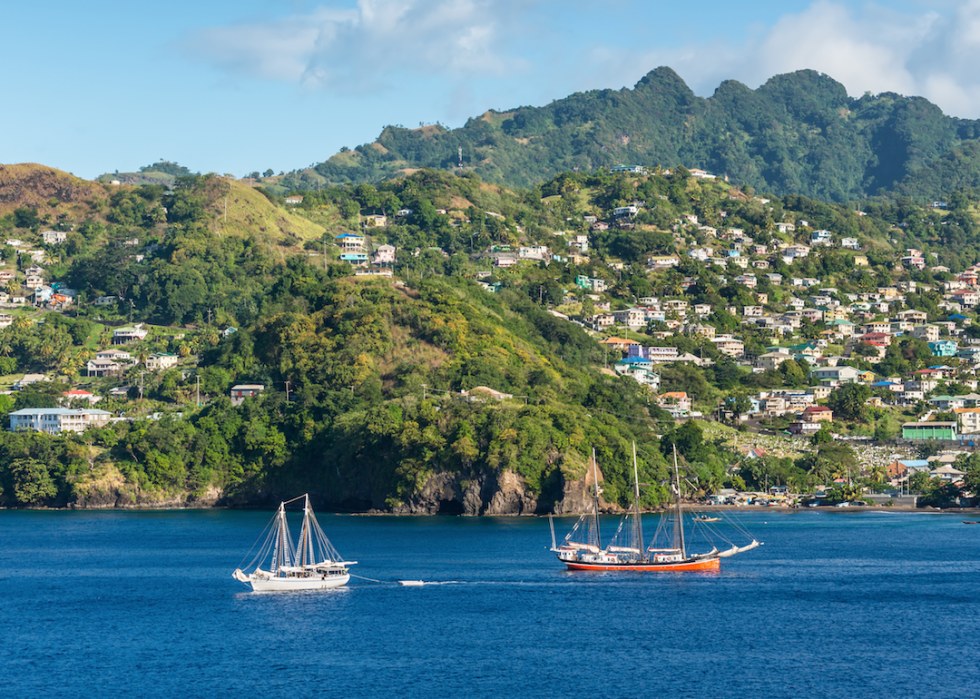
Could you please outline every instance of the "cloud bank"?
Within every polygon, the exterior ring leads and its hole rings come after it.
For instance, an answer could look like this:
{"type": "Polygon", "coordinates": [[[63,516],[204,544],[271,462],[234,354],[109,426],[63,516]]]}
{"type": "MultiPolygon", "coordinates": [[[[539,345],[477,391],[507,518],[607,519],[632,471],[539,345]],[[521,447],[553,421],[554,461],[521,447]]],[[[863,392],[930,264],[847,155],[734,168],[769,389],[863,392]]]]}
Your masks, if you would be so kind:
{"type": "Polygon", "coordinates": [[[456,78],[470,76],[496,76],[524,71],[528,62],[507,50],[513,23],[530,3],[511,0],[359,0],[355,10],[339,10],[323,7],[312,12],[271,21],[210,28],[193,33],[181,46],[189,55],[233,72],[263,79],[296,83],[307,88],[346,92],[367,92],[383,87],[402,74],[456,78]]]}
{"type": "MultiPolygon", "coordinates": [[[[787,14],[754,31],[752,38],[736,44],[706,24],[705,36],[678,48],[640,47],[640,33],[652,9],[639,0],[616,0],[618,16],[635,16],[634,25],[618,21],[614,35],[603,29],[602,18],[609,8],[587,0],[368,0],[359,0],[355,9],[334,9],[322,6],[310,12],[269,21],[208,28],[190,35],[181,46],[187,54],[234,74],[299,85],[306,89],[360,95],[406,83],[455,112],[466,102],[487,97],[480,81],[489,78],[514,86],[514,92],[529,95],[529,84],[544,102],[563,95],[554,92],[629,85],[660,64],[672,67],[700,94],[707,95],[724,79],[737,79],[754,88],[776,74],[813,68],[842,82],[852,95],[890,91],[929,98],[949,114],[977,119],[980,112],[980,0],[954,0],[940,5],[941,10],[899,11],[871,3],[855,9],[848,0],[818,0],[801,12],[787,14]],[[574,24],[574,36],[564,30],[574,24]]],[[[657,26],[661,36],[670,35],[670,24],[657,26]]],[[[746,9],[746,24],[756,20],[746,9]]]]}

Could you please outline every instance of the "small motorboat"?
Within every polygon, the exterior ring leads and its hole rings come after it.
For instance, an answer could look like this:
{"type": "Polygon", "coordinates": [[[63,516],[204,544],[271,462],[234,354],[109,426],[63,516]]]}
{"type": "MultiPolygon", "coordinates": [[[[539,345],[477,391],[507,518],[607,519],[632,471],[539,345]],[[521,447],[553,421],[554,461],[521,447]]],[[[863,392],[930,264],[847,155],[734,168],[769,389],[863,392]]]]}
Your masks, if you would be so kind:
{"type": "Polygon", "coordinates": [[[980,524],[980,521],[963,521],[964,524],[972,524],[977,525],[975,524],[980,524]]]}

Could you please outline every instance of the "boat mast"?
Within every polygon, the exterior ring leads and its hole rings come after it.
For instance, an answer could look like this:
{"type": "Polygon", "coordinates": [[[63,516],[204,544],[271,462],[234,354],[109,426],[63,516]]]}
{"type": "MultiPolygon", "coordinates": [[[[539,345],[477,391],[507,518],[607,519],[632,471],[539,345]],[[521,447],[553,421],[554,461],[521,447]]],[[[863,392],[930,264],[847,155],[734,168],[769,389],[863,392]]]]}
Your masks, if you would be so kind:
{"type": "Polygon", "coordinates": [[[312,510],[309,501],[309,496],[305,493],[304,510],[304,516],[301,533],[301,539],[302,553],[300,565],[315,564],[312,534],[312,510]]]}
{"type": "Polygon", "coordinates": [[[592,452],[594,479],[594,522],[597,538],[597,544],[600,549],[602,548],[602,541],[599,520],[599,498],[600,490],[598,485],[597,464],[595,454],[595,450],[593,447],[592,452]]]}
{"type": "Polygon", "coordinates": [[[676,442],[673,447],[676,492],[675,493],[675,541],[681,552],[682,558],[686,558],[686,549],[684,537],[683,522],[680,498],[681,496],[679,473],[677,462],[676,442]]]}
{"type": "Polygon", "coordinates": [[[274,555],[275,559],[276,571],[280,570],[283,565],[292,565],[286,560],[287,552],[286,540],[287,535],[285,518],[284,503],[281,502],[278,513],[278,530],[276,546],[274,555]]]}
{"type": "Polygon", "coordinates": [[[646,556],[639,502],[640,495],[639,490],[638,475],[638,471],[635,442],[632,443],[633,449],[634,475],[635,495],[634,499],[635,515],[635,522],[640,560],[645,560],[646,556]]]}

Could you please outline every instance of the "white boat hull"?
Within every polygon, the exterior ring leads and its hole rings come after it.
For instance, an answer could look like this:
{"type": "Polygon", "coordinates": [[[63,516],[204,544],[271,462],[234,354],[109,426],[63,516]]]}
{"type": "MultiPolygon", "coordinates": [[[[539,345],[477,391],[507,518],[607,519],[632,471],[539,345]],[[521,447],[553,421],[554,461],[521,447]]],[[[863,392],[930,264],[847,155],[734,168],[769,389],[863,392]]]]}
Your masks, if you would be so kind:
{"type": "Polygon", "coordinates": [[[343,586],[350,581],[350,573],[340,575],[329,575],[325,577],[289,577],[269,578],[249,576],[249,583],[254,591],[297,591],[329,589],[343,586]]]}

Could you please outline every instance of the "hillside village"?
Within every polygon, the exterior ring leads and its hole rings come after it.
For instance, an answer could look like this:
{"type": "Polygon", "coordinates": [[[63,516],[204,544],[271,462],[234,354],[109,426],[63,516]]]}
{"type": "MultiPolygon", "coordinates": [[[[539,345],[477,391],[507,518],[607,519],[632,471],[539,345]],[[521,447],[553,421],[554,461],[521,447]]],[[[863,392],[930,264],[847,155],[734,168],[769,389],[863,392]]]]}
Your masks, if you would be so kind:
{"type": "MultiPolygon", "coordinates": [[[[872,201],[851,209],[796,197],[761,196],[705,171],[621,166],[597,173],[567,173],[531,192],[510,192],[475,179],[428,171],[388,184],[301,191],[268,203],[289,215],[295,230],[320,227],[321,238],[296,239],[281,272],[269,267],[240,284],[268,303],[262,275],[321,275],[328,287],[347,277],[367,295],[380,283],[390,304],[401,293],[417,294],[426,279],[452,279],[458,294],[471,287],[489,303],[497,296],[510,307],[541,308],[549,317],[547,334],[566,337],[535,361],[560,365],[576,341],[589,358],[580,368],[614,384],[658,431],[676,431],[689,422],[710,420],[745,432],[741,447],[719,444],[712,456],[696,457],[720,469],[715,493],[734,485],[768,490],[770,477],[745,462],[773,451],[751,446],[766,439],[798,440],[795,461],[782,457],[772,480],[805,491],[862,478],[865,485],[848,493],[907,487],[916,470],[900,466],[912,456],[943,453],[964,467],[980,425],[980,339],[974,338],[980,264],[965,264],[970,248],[943,249],[944,226],[969,227],[974,206],[962,196],[918,205],[872,201]],[[834,441],[859,439],[877,447],[847,475],[804,461],[834,441]]],[[[199,420],[202,409],[242,410],[271,400],[298,399],[314,387],[296,373],[237,355],[264,332],[265,314],[242,310],[261,302],[240,294],[230,305],[214,301],[228,292],[209,281],[195,288],[196,300],[185,301],[187,286],[169,284],[152,294],[153,274],[173,279],[172,263],[205,227],[186,231],[173,215],[184,201],[197,201],[216,186],[205,178],[190,186],[151,189],[142,227],[101,228],[116,241],[90,249],[118,267],[121,281],[106,284],[87,260],[77,222],[45,228],[40,218],[27,228],[8,215],[4,260],[0,346],[5,332],[16,338],[18,363],[48,365],[50,370],[6,375],[10,429],[59,435],[154,420],[199,420]],[[29,360],[30,334],[49,330],[56,315],[76,334],[53,361],[29,360]],[[53,381],[59,388],[56,404],[32,398],[53,381]]],[[[478,370],[469,378],[425,378],[420,397],[429,402],[459,395],[477,411],[548,403],[538,379],[478,370]]],[[[107,183],[110,199],[122,207],[147,190],[107,183]]],[[[356,363],[388,382],[377,360],[355,350],[356,363]]],[[[957,498],[973,494],[961,479],[957,498]]],[[[950,474],[926,472],[941,484],[950,474]]],[[[225,240],[240,255],[242,243],[225,240]]],[[[266,213],[243,216],[267,221],[266,213]]]]}

